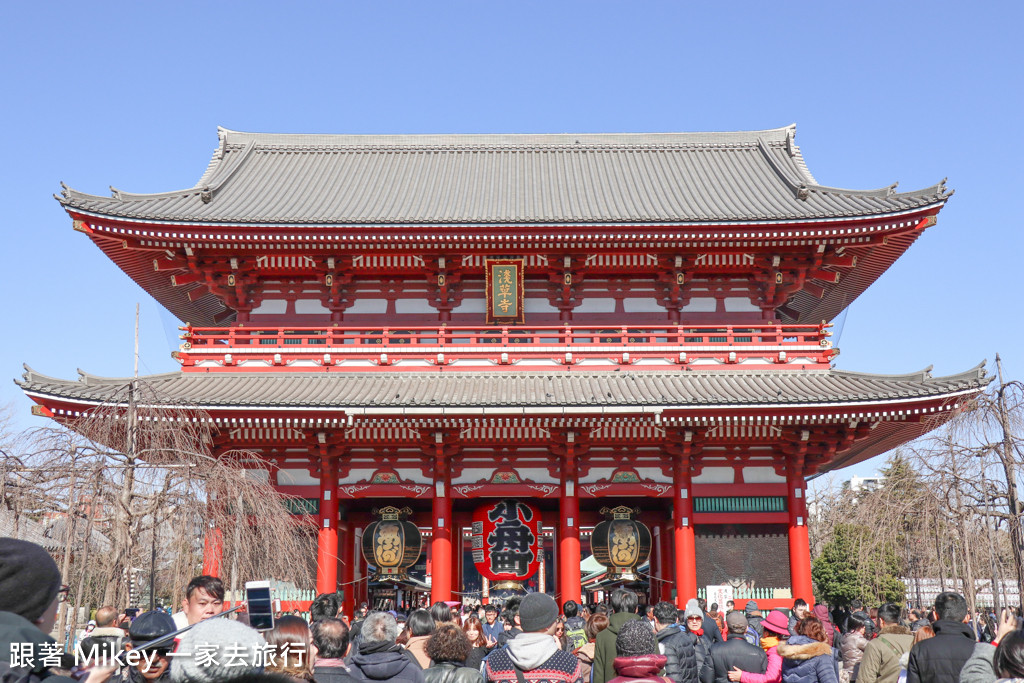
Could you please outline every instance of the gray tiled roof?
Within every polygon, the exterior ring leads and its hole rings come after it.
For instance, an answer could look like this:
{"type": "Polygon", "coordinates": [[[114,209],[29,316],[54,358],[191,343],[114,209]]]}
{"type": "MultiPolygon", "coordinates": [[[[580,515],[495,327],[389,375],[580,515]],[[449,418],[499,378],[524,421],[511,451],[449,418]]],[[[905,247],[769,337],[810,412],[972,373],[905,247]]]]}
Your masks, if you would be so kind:
{"type": "MultiPolygon", "coordinates": [[[[594,407],[654,408],[762,405],[789,406],[926,398],[979,389],[989,383],[982,364],[964,373],[934,379],[928,370],[906,375],[877,375],[844,371],[757,371],[735,372],[711,371],[668,372],[652,371],[554,371],[550,373],[505,372],[367,373],[186,373],[180,372],[142,377],[149,394],[165,405],[182,404],[204,407],[333,408],[340,410],[381,409],[372,412],[397,412],[412,408],[496,408],[524,409],[594,407]]],[[[28,393],[77,401],[118,403],[125,401],[128,378],[101,378],[83,373],[78,381],[54,379],[27,368],[20,385],[28,393]]]]}
{"type": "Polygon", "coordinates": [[[113,197],[100,197],[66,189],[59,199],[69,210],[142,220],[254,224],[369,225],[576,224],[639,224],[819,219],[887,214],[939,204],[950,195],[942,183],[916,192],[896,193],[893,186],[867,192],[819,186],[808,170],[794,141],[795,126],[763,131],[707,133],[515,135],[296,135],[245,133],[219,129],[220,144],[202,178],[193,188],[157,194],[134,194],[113,190],[113,197]]]}

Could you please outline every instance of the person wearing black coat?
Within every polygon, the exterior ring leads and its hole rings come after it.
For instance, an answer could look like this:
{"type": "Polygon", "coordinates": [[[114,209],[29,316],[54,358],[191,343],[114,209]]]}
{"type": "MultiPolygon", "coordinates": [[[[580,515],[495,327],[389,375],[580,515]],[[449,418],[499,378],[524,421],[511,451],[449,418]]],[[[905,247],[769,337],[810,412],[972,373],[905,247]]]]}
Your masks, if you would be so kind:
{"type": "Polygon", "coordinates": [[[764,674],[767,669],[767,657],[765,651],[760,648],[747,642],[745,636],[748,624],[746,616],[741,611],[735,611],[728,614],[726,619],[728,632],[725,642],[714,644],[709,651],[714,673],[714,683],[728,683],[728,674],[734,667],[746,672],[764,674]]]}
{"type": "Polygon", "coordinates": [[[477,663],[476,668],[466,666],[465,662],[472,648],[470,641],[464,631],[453,623],[440,623],[427,642],[426,651],[432,663],[423,673],[426,683],[484,683],[477,663]]]}
{"type": "Polygon", "coordinates": [[[372,612],[365,618],[361,631],[361,640],[358,653],[351,657],[351,668],[356,677],[369,681],[393,681],[397,683],[425,683],[422,669],[418,664],[404,655],[401,649],[395,642],[398,634],[397,623],[393,616],[385,612],[372,612]]]}
{"type": "Polygon", "coordinates": [[[976,642],[976,636],[972,628],[963,621],[967,616],[967,605],[964,597],[956,593],[948,592],[940,594],[936,599],[935,612],[938,619],[931,624],[936,636],[915,644],[910,651],[907,669],[907,683],[958,683],[961,669],[973,653],[976,642]]]}
{"type": "Polygon", "coordinates": [[[676,622],[677,608],[669,601],[663,601],[655,605],[653,613],[656,632],[655,636],[660,653],[668,658],[663,672],[675,683],[698,683],[698,665],[693,641],[690,635],[679,629],[676,622]]]}

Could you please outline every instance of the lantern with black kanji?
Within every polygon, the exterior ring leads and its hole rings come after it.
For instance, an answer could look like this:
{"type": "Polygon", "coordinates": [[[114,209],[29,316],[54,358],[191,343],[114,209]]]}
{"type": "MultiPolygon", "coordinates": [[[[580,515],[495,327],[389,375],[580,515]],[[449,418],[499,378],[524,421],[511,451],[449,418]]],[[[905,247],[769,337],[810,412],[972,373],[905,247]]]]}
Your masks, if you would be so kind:
{"type": "Polygon", "coordinates": [[[365,528],[362,538],[362,552],[367,564],[376,568],[376,578],[384,580],[398,580],[404,578],[408,569],[415,564],[421,553],[422,541],[418,527],[407,519],[413,512],[407,507],[400,509],[393,506],[382,507],[371,510],[377,519],[365,528]]]}
{"type": "Polygon", "coordinates": [[[540,512],[532,506],[521,501],[508,499],[485,504],[474,511],[472,523],[472,548],[474,564],[481,575],[492,582],[492,589],[522,589],[522,584],[539,570],[541,554],[540,512]]]}
{"type": "Polygon", "coordinates": [[[591,550],[596,561],[607,568],[610,578],[633,572],[649,558],[651,547],[651,535],[649,529],[635,518],[640,509],[623,506],[613,508],[603,508],[599,511],[605,516],[605,520],[596,525],[591,536],[591,550]]]}

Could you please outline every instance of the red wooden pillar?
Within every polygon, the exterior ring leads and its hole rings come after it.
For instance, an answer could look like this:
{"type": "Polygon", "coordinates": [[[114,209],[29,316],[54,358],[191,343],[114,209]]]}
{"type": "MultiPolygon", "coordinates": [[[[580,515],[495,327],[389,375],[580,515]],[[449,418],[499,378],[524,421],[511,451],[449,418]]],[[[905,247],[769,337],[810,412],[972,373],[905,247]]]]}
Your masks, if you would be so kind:
{"type": "Polygon", "coordinates": [[[332,458],[321,456],[320,465],[320,508],[318,536],[317,593],[334,593],[337,589],[338,547],[338,530],[339,510],[337,496],[337,462],[332,458]]]}
{"type": "Polygon", "coordinates": [[[578,470],[576,460],[574,432],[569,431],[567,435],[563,460],[560,506],[560,517],[558,531],[558,584],[555,588],[555,593],[559,595],[559,602],[563,603],[568,600],[581,601],[581,582],[580,569],[581,559],[578,487],[578,470]]]}
{"type": "Polygon", "coordinates": [[[211,526],[207,531],[204,537],[203,568],[202,573],[209,576],[219,576],[223,550],[222,533],[220,529],[211,526]]]}
{"type": "Polygon", "coordinates": [[[445,433],[439,430],[425,434],[433,437],[433,445],[425,450],[434,460],[434,496],[432,502],[432,534],[430,546],[431,562],[431,602],[452,600],[453,556],[453,514],[451,497],[449,459],[457,450],[457,446],[451,443],[446,444],[445,433]]]}
{"type": "Polygon", "coordinates": [[[682,609],[688,600],[697,597],[697,588],[695,558],[695,541],[693,525],[692,498],[691,492],[692,486],[690,469],[693,432],[685,431],[681,449],[676,459],[674,468],[673,517],[673,538],[675,566],[676,605],[682,609]]]}
{"type": "Polygon", "coordinates": [[[355,528],[350,518],[338,526],[342,533],[339,534],[340,552],[341,580],[343,593],[342,610],[349,618],[353,618],[355,601],[355,586],[353,582],[355,574],[355,528]]]}
{"type": "Polygon", "coordinates": [[[432,533],[431,546],[432,562],[431,603],[451,600],[452,582],[452,565],[451,502],[447,485],[442,481],[436,481],[432,509],[432,533]]]}
{"type": "Polygon", "coordinates": [[[789,519],[789,531],[788,535],[792,593],[794,599],[801,598],[814,605],[809,540],[807,525],[806,486],[804,476],[804,454],[808,433],[803,431],[801,452],[789,463],[787,480],[789,519]]]}

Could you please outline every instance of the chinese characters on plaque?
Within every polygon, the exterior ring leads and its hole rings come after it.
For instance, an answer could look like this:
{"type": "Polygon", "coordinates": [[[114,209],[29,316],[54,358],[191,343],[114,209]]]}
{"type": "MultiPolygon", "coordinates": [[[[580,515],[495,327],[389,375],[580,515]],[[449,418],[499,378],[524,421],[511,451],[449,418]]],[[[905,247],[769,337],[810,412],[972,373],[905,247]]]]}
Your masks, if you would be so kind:
{"type": "Polygon", "coordinates": [[[524,259],[486,259],[485,264],[487,312],[486,324],[520,324],[524,322],[523,300],[524,296],[524,259]]]}

